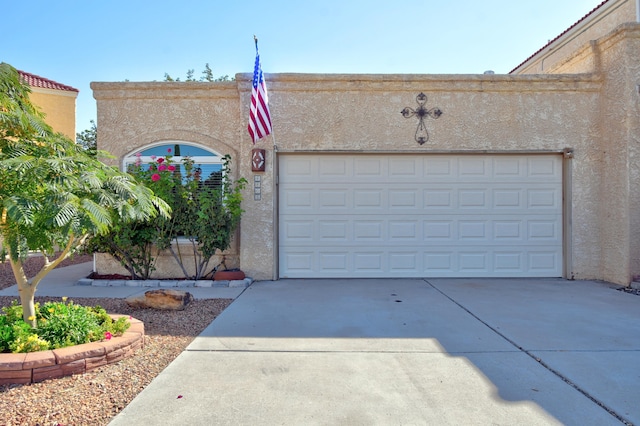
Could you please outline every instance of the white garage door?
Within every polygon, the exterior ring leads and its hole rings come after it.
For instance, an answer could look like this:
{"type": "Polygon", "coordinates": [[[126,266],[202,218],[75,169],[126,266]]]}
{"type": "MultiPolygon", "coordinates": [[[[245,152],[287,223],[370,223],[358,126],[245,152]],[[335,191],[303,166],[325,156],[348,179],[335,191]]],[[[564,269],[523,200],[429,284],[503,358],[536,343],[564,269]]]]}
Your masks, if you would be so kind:
{"type": "Polygon", "coordinates": [[[557,155],[343,155],[295,154],[280,156],[279,189],[279,275],[284,277],[558,277],[562,275],[562,157],[557,155]]]}

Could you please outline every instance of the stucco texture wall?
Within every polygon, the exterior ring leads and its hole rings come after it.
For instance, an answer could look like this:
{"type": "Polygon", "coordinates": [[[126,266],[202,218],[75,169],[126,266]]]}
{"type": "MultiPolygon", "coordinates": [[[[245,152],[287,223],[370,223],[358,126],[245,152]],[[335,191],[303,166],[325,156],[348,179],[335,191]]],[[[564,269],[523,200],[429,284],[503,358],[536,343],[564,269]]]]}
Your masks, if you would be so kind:
{"type": "MultiPolygon", "coordinates": [[[[591,75],[553,76],[532,76],[318,75],[279,74],[267,75],[275,138],[270,136],[257,145],[267,150],[267,171],[261,174],[261,200],[254,200],[252,184],[257,173],[251,172],[249,158],[252,145],[245,131],[250,95],[250,75],[237,75],[237,85],[214,83],[196,88],[179,83],[96,83],[92,85],[98,104],[98,126],[100,147],[113,152],[118,159],[140,147],[167,138],[197,142],[219,151],[225,149],[234,156],[240,174],[250,182],[245,198],[240,240],[240,264],[247,274],[257,279],[273,279],[276,254],[274,231],[276,198],[275,194],[274,141],[279,152],[319,151],[431,153],[442,152],[561,152],[566,148],[575,148],[573,189],[576,223],[593,223],[597,216],[598,192],[593,190],[594,180],[581,178],[599,172],[596,131],[597,114],[592,105],[597,104],[601,81],[591,75]],[[439,107],[444,113],[439,119],[427,119],[430,140],[420,147],[414,139],[417,122],[416,118],[406,119],[399,112],[406,107],[416,108],[416,96],[423,91],[428,96],[427,107],[439,107]]],[[[574,229],[574,244],[581,255],[573,261],[576,277],[593,278],[598,274],[599,239],[590,225],[574,229]]]]}
{"type": "MultiPolygon", "coordinates": [[[[569,73],[584,72],[594,72],[597,64],[585,60],[583,49],[592,41],[600,39],[615,28],[623,24],[636,21],[636,0],[611,0],[592,15],[588,16],[574,28],[569,29],[565,35],[544,48],[535,56],[519,67],[517,74],[569,73]]],[[[587,58],[592,57],[587,54],[587,58]]]]}
{"type": "Polygon", "coordinates": [[[600,102],[601,149],[605,158],[602,183],[603,201],[601,205],[601,227],[603,231],[603,278],[609,281],[618,282],[628,281],[635,275],[640,274],[640,248],[638,240],[640,236],[640,198],[638,191],[640,181],[639,154],[638,148],[640,132],[639,107],[640,62],[637,54],[640,50],[640,24],[626,24],[598,42],[598,48],[601,53],[603,84],[602,96],[600,102]]]}

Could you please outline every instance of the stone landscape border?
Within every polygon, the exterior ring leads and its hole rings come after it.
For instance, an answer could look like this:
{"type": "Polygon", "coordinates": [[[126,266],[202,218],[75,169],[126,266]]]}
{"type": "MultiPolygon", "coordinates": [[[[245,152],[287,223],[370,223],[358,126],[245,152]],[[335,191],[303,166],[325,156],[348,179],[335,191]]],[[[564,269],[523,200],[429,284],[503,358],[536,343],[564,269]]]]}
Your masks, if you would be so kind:
{"type": "MultiPolygon", "coordinates": [[[[26,384],[40,382],[44,380],[85,373],[102,366],[118,362],[132,355],[138,349],[144,347],[144,325],[142,321],[129,317],[130,326],[123,335],[106,340],[57,349],[37,352],[0,354],[0,385],[15,384],[26,384]]],[[[114,320],[125,315],[110,315],[114,320]]]]}
{"type": "Polygon", "coordinates": [[[76,285],[107,287],[138,287],[183,288],[196,287],[209,288],[213,287],[230,288],[247,287],[254,281],[249,276],[241,280],[174,280],[160,279],[138,280],[111,280],[99,279],[83,278],[78,281],[76,285]]]}

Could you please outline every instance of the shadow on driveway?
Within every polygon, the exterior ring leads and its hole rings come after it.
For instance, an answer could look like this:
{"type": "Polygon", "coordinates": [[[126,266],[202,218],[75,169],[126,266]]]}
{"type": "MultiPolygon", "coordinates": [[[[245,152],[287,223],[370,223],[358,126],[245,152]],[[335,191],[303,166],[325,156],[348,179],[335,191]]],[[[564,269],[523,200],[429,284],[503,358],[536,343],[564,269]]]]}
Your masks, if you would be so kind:
{"type": "Polygon", "coordinates": [[[152,424],[160,419],[171,424],[178,421],[252,424],[599,424],[640,423],[640,408],[635,402],[640,392],[640,298],[611,289],[607,284],[587,281],[500,279],[412,279],[290,280],[254,283],[203,332],[180,357],[129,405],[111,424],[152,424]]]}

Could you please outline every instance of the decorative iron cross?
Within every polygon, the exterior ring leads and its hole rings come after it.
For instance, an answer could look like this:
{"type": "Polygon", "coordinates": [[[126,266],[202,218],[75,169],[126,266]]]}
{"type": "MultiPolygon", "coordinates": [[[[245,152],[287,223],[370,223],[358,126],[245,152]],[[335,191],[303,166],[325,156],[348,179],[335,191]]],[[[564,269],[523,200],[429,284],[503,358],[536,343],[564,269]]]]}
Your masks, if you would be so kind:
{"type": "Polygon", "coordinates": [[[421,93],[415,98],[418,104],[418,108],[414,110],[414,109],[407,107],[402,110],[401,113],[406,119],[415,115],[418,116],[419,122],[415,135],[415,140],[421,145],[428,141],[429,135],[424,122],[425,117],[429,116],[435,119],[439,118],[442,114],[442,111],[437,107],[428,109],[424,106],[427,100],[427,96],[423,93],[421,93]]]}

